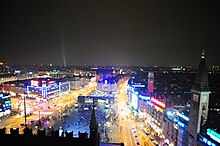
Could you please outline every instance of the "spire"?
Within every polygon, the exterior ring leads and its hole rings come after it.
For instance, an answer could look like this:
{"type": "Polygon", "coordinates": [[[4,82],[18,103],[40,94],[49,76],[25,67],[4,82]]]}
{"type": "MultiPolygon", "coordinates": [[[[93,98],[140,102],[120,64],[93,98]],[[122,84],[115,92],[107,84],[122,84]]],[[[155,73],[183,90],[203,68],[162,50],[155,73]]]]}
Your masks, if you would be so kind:
{"type": "Polygon", "coordinates": [[[199,65],[197,71],[195,82],[195,86],[201,90],[202,88],[202,90],[206,90],[209,89],[208,86],[208,72],[207,65],[205,59],[205,57],[204,48],[201,55],[201,60],[199,65]]]}
{"type": "Polygon", "coordinates": [[[203,49],[201,57],[201,59],[205,59],[205,54],[204,49],[203,49]]]}
{"type": "Polygon", "coordinates": [[[93,100],[93,105],[91,118],[90,123],[90,129],[98,129],[98,124],[96,118],[95,110],[94,105],[94,97],[93,100]]]}

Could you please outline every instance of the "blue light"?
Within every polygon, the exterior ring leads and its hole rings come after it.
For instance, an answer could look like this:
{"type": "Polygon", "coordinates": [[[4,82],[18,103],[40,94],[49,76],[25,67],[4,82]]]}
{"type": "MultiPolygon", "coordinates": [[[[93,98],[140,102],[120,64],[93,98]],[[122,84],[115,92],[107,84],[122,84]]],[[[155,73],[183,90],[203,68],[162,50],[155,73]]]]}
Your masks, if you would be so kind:
{"type": "Polygon", "coordinates": [[[49,95],[53,93],[64,93],[65,91],[65,93],[70,91],[70,82],[65,82],[63,83],[59,83],[59,86],[57,83],[49,84],[48,86],[44,87],[28,86],[27,87],[27,93],[28,95],[32,93],[30,89],[31,88],[33,88],[41,90],[41,96],[39,93],[38,96],[47,97],[47,95],[49,95]],[[67,90],[66,90],[63,92],[61,90],[61,86],[66,86],[68,87],[67,90]]]}
{"type": "Polygon", "coordinates": [[[177,119],[175,117],[174,122],[178,122],[177,123],[180,127],[184,128],[184,124],[177,119]]]}
{"type": "Polygon", "coordinates": [[[9,95],[5,96],[3,96],[2,99],[9,98],[11,96],[9,95]]]}
{"type": "Polygon", "coordinates": [[[171,111],[167,111],[167,115],[170,116],[172,116],[173,115],[171,111]]]}
{"type": "Polygon", "coordinates": [[[150,97],[148,96],[139,95],[140,98],[144,100],[150,100],[150,97]]]}
{"type": "Polygon", "coordinates": [[[212,144],[209,140],[207,143],[209,146],[212,145],[212,144]]]}
{"type": "Polygon", "coordinates": [[[5,98],[9,98],[11,96],[9,95],[3,96],[5,95],[1,94],[0,93],[0,98],[5,99],[5,98]]]}
{"type": "Polygon", "coordinates": [[[145,87],[145,85],[131,85],[134,87],[145,87]]]}
{"type": "MultiPolygon", "coordinates": [[[[43,87],[29,86],[27,86],[27,94],[30,95],[32,93],[29,88],[33,88],[38,89],[41,91],[41,95],[43,95],[43,87]]],[[[38,96],[40,96],[39,93],[38,96]]]]}
{"type": "Polygon", "coordinates": [[[179,113],[178,111],[177,114],[177,115],[184,119],[184,120],[189,121],[189,118],[188,117],[184,115],[179,113]]]}
{"type": "Polygon", "coordinates": [[[203,142],[207,143],[207,140],[204,136],[203,138],[203,142]]]}
{"type": "Polygon", "coordinates": [[[213,143],[206,138],[204,137],[202,137],[202,142],[203,142],[208,145],[211,146],[215,146],[217,145],[213,143]]]}
{"type": "Polygon", "coordinates": [[[53,83],[55,84],[49,84],[46,88],[46,96],[51,94],[57,92],[59,93],[60,91],[59,90],[60,86],[58,85],[56,84],[58,83],[53,83]],[[50,89],[54,87],[55,89],[56,90],[52,91],[49,92],[50,89]],[[59,87],[58,88],[58,89],[55,88],[59,87]]]}

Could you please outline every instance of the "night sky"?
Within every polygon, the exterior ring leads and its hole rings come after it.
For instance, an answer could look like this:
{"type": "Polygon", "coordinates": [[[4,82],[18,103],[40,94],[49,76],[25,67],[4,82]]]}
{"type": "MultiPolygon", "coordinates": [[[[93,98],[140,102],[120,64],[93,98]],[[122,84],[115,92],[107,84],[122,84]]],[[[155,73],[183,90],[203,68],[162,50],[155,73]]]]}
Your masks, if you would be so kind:
{"type": "Polygon", "coordinates": [[[92,0],[73,0],[69,1],[65,0],[53,0],[49,1],[45,0],[14,1],[8,0],[2,0],[0,3],[0,61],[13,63],[32,64],[42,64],[73,65],[92,64],[101,65],[117,65],[164,66],[176,65],[185,66],[189,65],[196,66],[200,63],[200,55],[204,47],[208,65],[216,64],[220,65],[220,61],[218,51],[220,47],[220,5],[217,4],[218,0],[154,0],[135,0],[131,1],[117,0],[102,0],[98,1],[92,0]]]}

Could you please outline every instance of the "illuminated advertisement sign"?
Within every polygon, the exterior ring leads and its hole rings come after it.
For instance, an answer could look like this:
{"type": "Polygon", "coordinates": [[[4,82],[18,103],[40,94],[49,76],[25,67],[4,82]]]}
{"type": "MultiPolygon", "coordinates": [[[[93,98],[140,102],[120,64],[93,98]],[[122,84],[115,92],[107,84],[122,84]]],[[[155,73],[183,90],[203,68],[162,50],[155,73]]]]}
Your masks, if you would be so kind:
{"type": "Polygon", "coordinates": [[[138,96],[134,93],[132,93],[132,105],[135,110],[138,109],[138,96]]]}
{"type": "Polygon", "coordinates": [[[159,108],[165,108],[165,104],[159,101],[154,98],[151,98],[151,102],[152,102],[158,105],[159,106],[161,107],[159,108]]]}
{"type": "Polygon", "coordinates": [[[0,102],[1,108],[0,106],[0,111],[4,111],[9,110],[11,109],[11,105],[10,96],[9,94],[0,94],[0,100],[1,98],[0,102]]]}

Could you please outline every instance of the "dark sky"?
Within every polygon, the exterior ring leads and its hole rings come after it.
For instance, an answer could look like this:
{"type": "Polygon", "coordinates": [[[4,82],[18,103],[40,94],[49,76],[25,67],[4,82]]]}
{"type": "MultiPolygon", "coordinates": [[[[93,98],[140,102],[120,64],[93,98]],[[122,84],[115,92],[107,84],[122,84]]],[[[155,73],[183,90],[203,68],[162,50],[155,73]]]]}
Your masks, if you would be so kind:
{"type": "Polygon", "coordinates": [[[38,64],[42,63],[47,64],[51,63],[62,65],[76,64],[77,65],[83,64],[114,65],[136,65],[147,66],[156,65],[160,66],[171,65],[198,65],[200,60],[200,55],[203,48],[205,49],[208,65],[215,64],[220,64],[219,54],[217,52],[220,47],[220,5],[217,4],[218,0],[209,0],[205,1],[201,0],[135,0],[131,1],[127,0],[86,0],[73,0],[69,1],[65,0],[53,0],[49,1],[45,0],[31,0],[27,1],[17,0],[2,0],[0,3],[0,60],[7,62],[29,64],[33,63],[38,64]]]}

